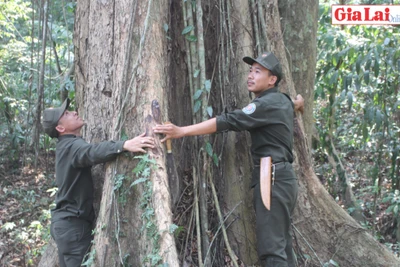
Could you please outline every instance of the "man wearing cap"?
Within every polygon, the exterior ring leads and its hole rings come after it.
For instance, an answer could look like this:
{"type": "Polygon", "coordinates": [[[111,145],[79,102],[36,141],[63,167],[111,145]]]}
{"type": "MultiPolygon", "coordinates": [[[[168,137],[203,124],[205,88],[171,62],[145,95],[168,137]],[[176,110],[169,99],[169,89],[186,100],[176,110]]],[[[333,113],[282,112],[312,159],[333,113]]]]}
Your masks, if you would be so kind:
{"type": "Polygon", "coordinates": [[[90,246],[92,238],[92,227],[95,216],[93,206],[93,184],[91,172],[91,166],[113,160],[124,151],[147,153],[144,148],[154,148],[154,139],[143,134],[127,141],[107,141],[95,144],[90,144],[84,141],[80,136],[80,131],[85,122],[78,116],[77,112],[68,111],[70,100],[66,99],[60,108],[50,108],[45,110],[43,116],[43,127],[45,132],[52,138],[58,138],[56,149],[56,182],[58,189],[56,196],[56,206],[51,212],[51,234],[57,244],[60,267],[76,267],[81,266],[82,261],[90,246]]]}
{"type": "Polygon", "coordinates": [[[166,125],[158,125],[153,129],[157,133],[162,133],[166,135],[162,142],[168,139],[188,136],[201,135],[227,131],[249,131],[252,139],[251,153],[255,167],[253,172],[251,185],[254,189],[254,206],[256,213],[257,250],[262,266],[277,267],[295,266],[292,248],[292,240],[290,228],[292,214],[296,202],[298,187],[297,179],[292,167],[293,157],[293,135],[294,109],[302,112],[304,105],[304,100],[299,94],[293,103],[287,95],[279,92],[277,86],[282,77],[281,65],[273,53],[267,52],[255,59],[248,57],[243,58],[244,62],[251,65],[247,81],[248,91],[255,94],[255,99],[248,105],[241,110],[226,113],[201,123],[184,127],[178,127],[172,124],[166,125]],[[272,157],[275,170],[275,180],[272,189],[271,209],[267,210],[262,202],[260,190],[260,159],[267,156],[272,157]]]}

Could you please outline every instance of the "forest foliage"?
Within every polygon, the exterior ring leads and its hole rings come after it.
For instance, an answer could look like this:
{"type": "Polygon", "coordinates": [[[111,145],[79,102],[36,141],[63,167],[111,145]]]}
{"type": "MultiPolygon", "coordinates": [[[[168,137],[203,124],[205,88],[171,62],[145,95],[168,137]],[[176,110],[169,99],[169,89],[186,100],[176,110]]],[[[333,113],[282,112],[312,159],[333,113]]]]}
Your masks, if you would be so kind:
{"type": "MultiPolygon", "coordinates": [[[[329,4],[320,4],[320,17],[318,31],[318,53],[314,103],[315,131],[313,135],[313,152],[316,173],[334,199],[352,214],[357,207],[361,209],[363,218],[359,222],[381,242],[387,244],[394,252],[398,253],[400,237],[400,85],[399,77],[400,67],[400,27],[384,26],[349,26],[343,27],[331,25],[329,4]],[[350,186],[355,196],[354,205],[347,205],[345,191],[350,186]]],[[[4,261],[34,265],[42,252],[44,245],[49,238],[49,213],[55,193],[52,161],[55,142],[43,135],[39,138],[40,158],[33,156],[33,129],[40,119],[35,117],[38,101],[45,107],[60,105],[66,94],[74,100],[74,81],[73,77],[74,51],[72,40],[75,2],[70,0],[45,2],[47,6],[41,6],[35,1],[13,0],[0,2],[0,166],[0,228],[0,263],[4,261]],[[39,99],[39,78],[43,74],[43,97],[39,99]],[[45,63],[42,60],[44,36],[46,36],[45,63]],[[42,34],[45,22],[47,26],[47,35],[42,34]],[[42,73],[40,68],[43,62],[44,68],[42,73]]],[[[196,91],[193,96],[195,103],[202,93],[210,92],[207,80],[203,91],[196,91]]],[[[208,116],[212,116],[212,109],[207,109],[208,116]]]]}

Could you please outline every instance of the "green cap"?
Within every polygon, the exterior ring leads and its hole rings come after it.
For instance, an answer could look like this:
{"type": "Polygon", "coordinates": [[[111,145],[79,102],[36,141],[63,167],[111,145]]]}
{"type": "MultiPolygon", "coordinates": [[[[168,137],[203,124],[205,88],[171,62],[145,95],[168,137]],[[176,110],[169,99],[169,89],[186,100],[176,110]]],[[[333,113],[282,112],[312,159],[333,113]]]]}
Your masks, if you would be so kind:
{"type": "Polygon", "coordinates": [[[281,80],[282,76],[282,70],[280,62],[272,52],[265,52],[255,59],[250,57],[244,57],[243,60],[246,64],[252,65],[255,63],[257,63],[261,65],[267,69],[270,70],[273,75],[277,76],[278,80],[276,81],[278,82],[281,80]]]}
{"type": "Polygon", "coordinates": [[[59,108],[49,108],[44,110],[43,117],[43,123],[42,123],[45,133],[49,135],[50,137],[55,138],[53,137],[58,137],[58,132],[56,129],[59,120],[63,114],[68,108],[70,103],[70,99],[67,98],[59,108]]]}

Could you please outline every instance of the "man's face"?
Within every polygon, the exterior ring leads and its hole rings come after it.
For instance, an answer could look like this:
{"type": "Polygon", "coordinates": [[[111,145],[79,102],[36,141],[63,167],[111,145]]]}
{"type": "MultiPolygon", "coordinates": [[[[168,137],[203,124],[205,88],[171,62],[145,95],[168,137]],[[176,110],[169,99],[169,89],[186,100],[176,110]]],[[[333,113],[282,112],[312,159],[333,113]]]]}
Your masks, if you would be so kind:
{"type": "Polygon", "coordinates": [[[257,96],[264,91],[275,86],[276,85],[274,85],[277,79],[277,77],[273,75],[272,74],[269,70],[257,63],[254,63],[250,68],[249,75],[248,73],[247,83],[248,91],[252,92],[257,96]]]}
{"type": "Polygon", "coordinates": [[[63,114],[59,120],[58,125],[56,128],[60,133],[72,133],[80,130],[80,129],[84,124],[84,123],[83,119],[78,116],[77,112],[73,111],[74,112],[66,110],[63,114]]]}

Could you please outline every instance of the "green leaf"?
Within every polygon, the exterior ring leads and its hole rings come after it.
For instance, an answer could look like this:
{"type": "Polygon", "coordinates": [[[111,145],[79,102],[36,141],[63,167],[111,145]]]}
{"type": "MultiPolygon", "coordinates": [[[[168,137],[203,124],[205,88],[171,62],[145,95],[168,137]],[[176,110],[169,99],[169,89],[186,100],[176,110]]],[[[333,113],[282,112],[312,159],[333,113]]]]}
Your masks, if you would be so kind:
{"type": "Polygon", "coordinates": [[[349,214],[351,214],[355,211],[355,207],[349,207],[347,210],[349,214]]]}
{"type": "Polygon", "coordinates": [[[386,211],[386,213],[389,213],[393,211],[394,205],[392,205],[388,207],[386,211]]]}
{"type": "Polygon", "coordinates": [[[350,92],[348,92],[347,94],[348,108],[350,112],[353,102],[353,94],[350,92]]]}
{"type": "Polygon", "coordinates": [[[197,41],[197,37],[194,35],[190,35],[185,37],[188,41],[192,42],[196,42],[197,41]]]}
{"type": "Polygon", "coordinates": [[[364,80],[367,86],[368,85],[369,85],[370,78],[369,75],[369,71],[368,70],[364,72],[364,80]]]}
{"type": "Polygon", "coordinates": [[[132,187],[136,185],[144,182],[148,180],[147,178],[140,178],[136,180],[129,186],[132,187]]]}
{"type": "Polygon", "coordinates": [[[331,259],[330,258],[329,264],[331,264],[335,266],[335,267],[339,267],[339,264],[333,260],[331,259]]]}
{"type": "Polygon", "coordinates": [[[194,97],[194,100],[197,100],[201,95],[203,91],[204,90],[198,89],[195,93],[193,97],[194,97]]]}
{"type": "Polygon", "coordinates": [[[218,156],[214,153],[212,157],[215,165],[218,167],[219,163],[219,161],[218,156]]]}
{"type": "Polygon", "coordinates": [[[365,64],[365,69],[366,71],[370,69],[371,63],[372,62],[370,54],[368,54],[367,57],[366,66],[365,64]]]}
{"type": "Polygon", "coordinates": [[[384,43],[385,47],[386,46],[390,43],[390,39],[389,38],[385,38],[384,43]]]}
{"type": "Polygon", "coordinates": [[[394,215],[398,215],[399,206],[397,205],[396,204],[393,210],[394,215]]]}
{"type": "Polygon", "coordinates": [[[197,78],[200,73],[200,69],[196,69],[193,75],[194,78],[197,78]]]}
{"type": "Polygon", "coordinates": [[[336,45],[337,47],[341,47],[341,46],[343,42],[341,38],[336,38],[336,45]]]}
{"type": "Polygon", "coordinates": [[[339,59],[340,58],[347,54],[350,48],[346,48],[344,49],[341,51],[340,51],[338,55],[339,55],[339,59]]]}
{"type": "Polygon", "coordinates": [[[357,74],[359,74],[361,70],[361,57],[358,57],[356,61],[356,70],[357,74]]]}
{"type": "Polygon", "coordinates": [[[1,227],[7,231],[10,230],[11,230],[17,225],[13,222],[7,222],[1,227]]]}
{"type": "MultiPolygon", "coordinates": [[[[152,219],[151,218],[154,214],[154,212],[155,214],[154,209],[146,209],[142,216],[148,219],[152,219]]],[[[148,223],[148,227],[150,227],[153,225],[150,223],[148,223]]]]}
{"type": "Polygon", "coordinates": [[[329,44],[331,44],[335,38],[333,35],[328,35],[326,38],[326,42],[329,44]]]}
{"type": "Polygon", "coordinates": [[[361,88],[361,80],[357,75],[355,81],[355,86],[358,92],[361,88]]]}
{"type": "Polygon", "coordinates": [[[196,113],[200,110],[201,104],[201,100],[200,102],[199,100],[195,102],[194,109],[194,113],[196,113]]]}
{"type": "Polygon", "coordinates": [[[182,32],[182,35],[185,35],[192,31],[194,28],[194,26],[192,25],[188,25],[190,26],[185,27],[182,32]]]}
{"type": "Polygon", "coordinates": [[[149,167],[145,168],[142,172],[142,176],[145,177],[149,177],[151,173],[151,169],[152,168],[149,167]]]}
{"type": "Polygon", "coordinates": [[[385,203],[391,200],[392,200],[392,196],[390,195],[391,196],[384,197],[382,200],[383,203],[385,203]]]}
{"type": "Polygon", "coordinates": [[[117,174],[119,175],[116,175],[114,179],[114,183],[113,190],[116,191],[120,189],[123,184],[124,180],[125,180],[125,176],[121,174],[117,174]]]}
{"type": "Polygon", "coordinates": [[[129,139],[125,131],[123,130],[122,134],[121,132],[121,136],[120,140],[123,141],[127,141],[129,139]]]}
{"type": "Polygon", "coordinates": [[[338,59],[338,55],[337,54],[333,55],[332,60],[333,67],[334,66],[338,65],[337,64],[338,59]]]}
{"type": "Polygon", "coordinates": [[[380,101],[380,97],[381,99],[380,94],[379,92],[375,92],[374,96],[373,97],[373,103],[378,106],[380,101]]]}
{"type": "Polygon", "coordinates": [[[373,108],[367,108],[367,121],[372,122],[374,120],[375,116],[374,113],[375,115],[375,109],[373,108]]]}
{"type": "Polygon", "coordinates": [[[378,55],[381,54],[383,49],[381,45],[377,44],[379,45],[376,46],[375,55],[378,59],[378,55]]]}
{"type": "Polygon", "coordinates": [[[336,84],[338,80],[338,71],[336,70],[332,75],[330,79],[330,84],[336,84]]]}
{"type": "Polygon", "coordinates": [[[212,157],[213,153],[213,149],[211,144],[208,142],[206,144],[205,150],[206,149],[207,154],[211,157],[212,157]]]}
{"type": "Polygon", "coordinates": [[[346,92],[347,91],[343,90],[340,95],[339,99],[337,99],[341,102],[344,101],[344,100],[346,96],[346,92]]]}
{"type": "Polygon", "coordinates": [[[350,61],[354,56],[355,52],[355,49],[352,47],[351,47],[348,52],[348,57],[350,61]]]}
{"type": "Polygon", "coordinates": [[[379,60],[380,59],[376,58],[374,64],[374,71],[375,77],[378,77],[379,75],[380,67],[379,60]]]}
{"type": "Polygon", "coordinates": [[[352,80],[353,76],[352,75],[348,75],[346,78],[346,87],[347,85],[346,91],[348,87],[352,85],[352,80]]]}
{"type": "Polygon", "coordinates": [[[164,24],[163,27],[165,32],[167,33],[169,28],[168,24],[164,24]]]}
{"type": "Polygon", "coordinates": [[[348,86],[347,80],[345,77],[343,80],[343,87],[344,91],[342,92],[347,92],[348,86]]]}
{"type": "Polygon", "coordinates": [[[213,108],[210,106],[207,107],[207,112],[210,118],[211,116],[212,118],[213,112],[213,108]]]}
{"type": "Polygon", "coordinates": [[[210,93],[211,87],[211,81],[210,80],[206,80],[204,86],[205,84],[205,88],[208,93],[210,93]]]}
{"type": "Polygon", "coordinates": [[[171,224],[169,228],[169,233],[171,233],[171,234],[175,232],[175,231],[180,227],[174,224],[171,224]]]}

